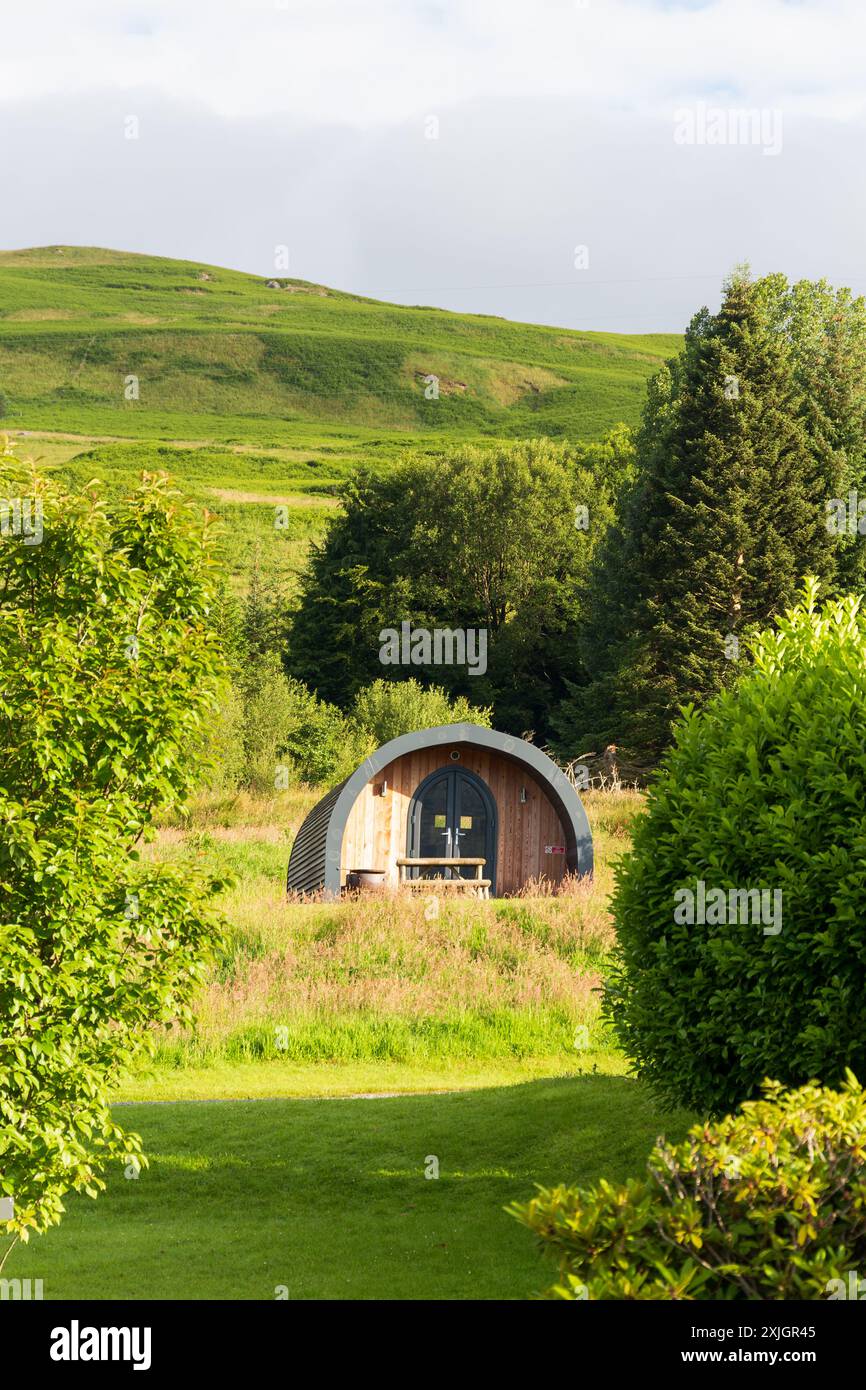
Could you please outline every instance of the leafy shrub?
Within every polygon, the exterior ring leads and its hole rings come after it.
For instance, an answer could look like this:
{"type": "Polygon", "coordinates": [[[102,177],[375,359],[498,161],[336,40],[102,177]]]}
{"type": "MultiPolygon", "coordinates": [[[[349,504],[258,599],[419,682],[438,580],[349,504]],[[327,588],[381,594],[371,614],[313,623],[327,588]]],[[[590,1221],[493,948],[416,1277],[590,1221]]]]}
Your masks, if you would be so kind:
{"type": "Polygon", "coordinates": [[[198,512],[184,505],[163,476],[146,476],[140,488],[116,507],[108,508],[93,489],[76,494],[7,453],[0,457],[0,497],[28,502],[32,532],[0,539],[0,1046],[0,1195],[14,1198],[14,1220],[0,1223],[14,1242],[59,1221],[65,1192],[76,1189],[97,1195],[107,1161],[138,1158],[141,1140],[113,1123],[109,1097],[121,1074],[153,1044],[155,1024],[189,1018],[189,1003],[219,926],[209,901],[216,884],[191,879],[169,866],[139,865],[138,845],[155,811],[183,801],[193,785],[195,754],[212,713],[221,664],[211,621],[211,531],[198,512]]]}
{"type": "Polygon", "coordinates": [[[364,742],[339,710],[319,699],[300,682],[285,676],[277,653],[272,652],[252,657],[221,692],[219,712],[210,729],[210,753],[215,772],[206,779],[210,788],[244,788],[261,794],[280,789],[280,778],[287,774],[290,783],[335,783],[348,775],[363,758],[364,742]]]}
{"type": "Polygon", "coordinates": [[[249,652],[235,667],[234,679],[222,692],[219,710],[210,729],[210,753],[215,772],[208,777],[211,787],[242,787],[258,792],[273,792],[278,786],[281,773],[288,773],[291,782],[334,785],[352,772],[374,748],[403,733],[448,723],[473,722],[490,727],[490,710],[473,708],[462,696],[452,700],[439,688],[426,689],[414,680],[389,682],[381,679],[359,692],[349,716],[317,696],[301,682],[285,675],[276,652],[249,652]]]}
{"type": "Polygon", "coordinates": [[[288,720],[282,743],[282,750],[291,762],[299,779],[312,784],[338,782],[351,773],[364,756],[363,744],[358,732],[336,707],[320,700],[299,681],[284,677],[287,695],[288,720]]]}
{"type": "Polygon", "coordinates": [[[245,785],[249,782],[245,757],[244,738],[244,700],[233,682],[225,680],[220,687],[218,705],[210,724],[207,763],[202,769],[200,789],[232,791],[245,785]]]}
{"type": "Polygon", "coordinates": [[[673,1147],[660,1139],[648,1159],[646,1176],[616,1187],[604,1180],[583,1191],[563,1186],[542,1190],[530,1202],[511,1206],[509,1212],[535,1232],[560,1265],[560,1279],[544,1295],[549,1299],[685,1300],[800,1299],[856,1297],[850,1290],[866,1269],[866,1096],[850,1073],[840,1092],[810,1084],[785,1094],[778,1082],[766,1082],[764,1099],[745,1103],[741,1112],[712,1125],[696,1124],[682,1143],[673,1147]]]}
{"type": "Polygon", "coordinates": [[[605,995],[605,1009],[626,1052],[659,1096],[666,1101],[720,1114],[757,1093],[762,1076],[772,1075],[789,1085],[815,1077],[832,1086],[851,1068],[866,1071],[866,1012],[863,1007],[866,930],[866,614],[855,597],[817,605],[817,586],[810,581],[799,605],[753,642],[754,668],[697,714],[688,708],[634,830],[633,850],[620,862],[614,904],[619,946],[605,995]],[[760,921],[754,891],[746,904],[745,891],[767,889],[760,921]],[[686,890],[695,895],[691,915],[686,890]]]}
{"type": "Polygon", "coordinates": [[[341,710],[320,700],[300,682],[285,675],[280,654],[284,645],[286,597],[277,574],[261,570],[257,554],[250,569],[248,590],[241,599],[225,587],[219,595],[214,618],[228,656],[230,677],[220,691],[219,708],[209,728],[211,764],[206,783],[208,790],[245,790],[268,795],[285,788],[284,776],[292,783],[333,783],[345,777],[363,757],[360,741],[341,710]]]}
{"type": "Polygon", "coordinates": [[[379,679],[359,691],[352,707],[350,718],[362,736],[366,736],[371,748],[375,748],[405,733],[464,721],[491,728],[491,711],[487,708],[477,708],[462,696],[451,698],[440,686],[424,687],[414,679],[391,681],[379,679]]]}
{"type": "Polygon", "coordinates": [[[295,718],[295,701],[276,653],[268,653],[259,657],[244,670],[238,683],[243,715],[242,734],[244,757],[243,783],[259,790],[273,789],[277,767],[286,749],[286,742],[295,718]]]}

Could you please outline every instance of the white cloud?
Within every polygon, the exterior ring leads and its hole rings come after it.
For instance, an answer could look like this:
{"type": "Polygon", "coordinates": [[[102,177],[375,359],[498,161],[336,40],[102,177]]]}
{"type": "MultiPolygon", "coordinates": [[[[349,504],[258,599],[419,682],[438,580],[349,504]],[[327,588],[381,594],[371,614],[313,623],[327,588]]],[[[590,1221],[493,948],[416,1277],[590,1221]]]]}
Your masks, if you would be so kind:
{"type": "Polygon", "coordinates": [[[286,0],[59,0],[34,0],[5,14],[0,66],[0,141],[4,184],[3,245],[79,242],[183,256],[268,273],[274,244],[291,245],[292,273],[371,295],[581,327],[680,330],[694,307],[717,296],[719,278],[740,258],[794,275],[821,275],[866,290],[860,267],[865,194],[859,176],[866,119],[861,71],[866,10],[852,0],[806,3],[759,0],[652,4],[629,0],[519,0],[286,0]],[[779,108],[785,121],[782,154],[770,159],[753,147],[680,147],[673,142],[674,111],[699,101],[723,106],[779,108]],[[590,245],[590,269],[575,271],[574,245],[590,245]],[[123,139],[124,117],[139,116],[141,139],[123,139]],[[425,140],[424,120],[431,113],[439,118],[439,140],[425,140]]]}
{"type": "Polygon", "coordinates": [[[6,13],[0,66],[0,101],[146,86],[201,104],[224,117],[286,116],[360,126],[399,123],[427,106],[488,97],[589,96],[609,109],[664,110],[679,101],[714,89],[757,104],[783,104],[788,110],[845,119],[863,109],[862,55],[866,30],[866,12],[858,0],[723,0],[698,6],[633,0],[502,0],[446,0],[410,4],[403,0],[120,0],[39,0],[6,13]]]}

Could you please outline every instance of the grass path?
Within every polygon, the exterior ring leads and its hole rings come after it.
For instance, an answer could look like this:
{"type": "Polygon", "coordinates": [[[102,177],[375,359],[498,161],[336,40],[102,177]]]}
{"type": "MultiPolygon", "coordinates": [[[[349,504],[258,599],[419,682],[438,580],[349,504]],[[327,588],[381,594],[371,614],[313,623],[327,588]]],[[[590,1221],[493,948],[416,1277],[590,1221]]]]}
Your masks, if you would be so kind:
{"type": "Polygon", "coordinates": [[[541,1184],[635,1174],[661,1128],[679,1138],[686,1117],[663,1120],[639,1084],[623,1077],[593,1075],[536,1080],[475,1090],[369,1099],[273,1100],[266,1103],[131,1105],[117,1112],[122,1124],[141,1133],[152,1164],[134,1181],[115,1171],[100,1199],[74,1198],[60,1227],[14,1251],[4,1272],[9,1277],[43,1279],[45,1298],[274,1299],[281,1285],[290,1299],[520,1299],[550,1283],[554,1269],[541,1261],[528,1234],[503,1212],[504,1205],[541,1184]],[[424,1178],[433,1157],[439,1162],[439,1179],[424,1178]]]}

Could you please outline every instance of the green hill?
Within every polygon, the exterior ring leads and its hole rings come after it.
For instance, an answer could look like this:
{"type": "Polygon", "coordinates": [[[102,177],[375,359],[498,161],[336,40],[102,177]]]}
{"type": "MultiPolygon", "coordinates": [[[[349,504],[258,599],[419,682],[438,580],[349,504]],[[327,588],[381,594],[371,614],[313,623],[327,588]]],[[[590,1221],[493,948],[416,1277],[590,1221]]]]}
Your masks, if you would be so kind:
{"type": "Polygon", "coordinates": [[[630,336],[576,332],[420,307],[402,308],[285,277],[276,281],[207,265],[94,248],[59,246],[0,253],[0,430],[19,437],[18,446],[82,481],[100,477],[109,493],[127,489],[142,469],[162,468],[224,520],[227,564],[240,579],[255,556],[291,589],[312,538],[321,534],[340,484],[359,461],[383,467],[407,446],[431,454],[449,440],[540,435],[592,440],[618,421],[637,421],[647,376],[680,345],[676,335],[630,336]],[[426,399],[429,376],[439,379],[439,399],[426,399]],[[276,527],[275,504],[289,503],[276,527]]]}
{"type": "Polygon", "coordinates": [[[273,289],[266,278],[199,264],[107,250],[61,246],[0,253],[0,387],[6,402],[5,427],[127,437],[280,444],[351,434],[366,442],[374,436],[443,435],[467,437],[544,434],[592,439],[618,420],[636,421],[646,378],[679,344],[675,335],[635,336],[576,332],[430,308],[394,306],[293,279],[278,278],[273,289]],[[439,378],[439,399],[425,398],[426,377],[439,378]],[[138,378],[138,399],[127,387],[130,376],[138,378]]]}

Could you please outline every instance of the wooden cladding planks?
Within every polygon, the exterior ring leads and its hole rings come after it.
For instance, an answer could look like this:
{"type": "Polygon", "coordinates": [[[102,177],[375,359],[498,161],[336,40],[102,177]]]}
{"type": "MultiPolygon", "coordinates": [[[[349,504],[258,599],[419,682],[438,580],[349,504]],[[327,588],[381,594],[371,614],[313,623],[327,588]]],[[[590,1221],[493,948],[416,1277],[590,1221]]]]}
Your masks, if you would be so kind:
{"type": "Polygon", "coordinates": [[[397,858],[407,854],[407,815],[414,791],[427,776],[438,769],[459,766],[477,774],[487,785],[497,805],[498,831],[496,895],[518,892],[530,879],[545,878],[557,884],[565,872],[565,854],[544,852],[548,846],[554,849],[565,846],[565,829],[543,786],[528,769],[491,750],[460,744],[445,744],[412,752],[398,758],[372,777],[355,802],[348,819],[342,845],[341,880],[351,869],[384,869],[390,884],[398,884],[397,858]],[[385,796],[373,796],[373,783],[388,782],[385,796]],[[526,802],[521,802],[521,788],[526,790],[526,802]],[[460,753],[459,759],[451,759],[452,750],[460,753]]]}

